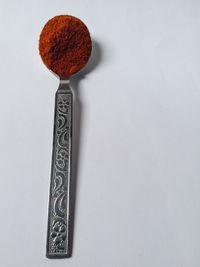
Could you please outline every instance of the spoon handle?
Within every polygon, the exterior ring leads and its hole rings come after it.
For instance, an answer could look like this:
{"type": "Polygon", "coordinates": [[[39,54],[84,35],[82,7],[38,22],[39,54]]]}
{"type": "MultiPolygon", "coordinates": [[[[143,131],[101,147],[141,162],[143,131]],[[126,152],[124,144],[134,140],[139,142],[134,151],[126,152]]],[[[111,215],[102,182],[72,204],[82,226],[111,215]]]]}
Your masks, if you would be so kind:
{"type": "Polygon", "coordinates": [[[71,256],[71,242],[72,234],[70,228],[71,217],[70,198],[71,171],[72,149],[72,114],[73,96],[68,81],[61,81],[55,97],[55,108],[54,127],[53,146],[52,157],[51,176],[49,198],[49,207],[48,222],[47,239],[46,256],[49,258],[63,258],[71,256]]]}

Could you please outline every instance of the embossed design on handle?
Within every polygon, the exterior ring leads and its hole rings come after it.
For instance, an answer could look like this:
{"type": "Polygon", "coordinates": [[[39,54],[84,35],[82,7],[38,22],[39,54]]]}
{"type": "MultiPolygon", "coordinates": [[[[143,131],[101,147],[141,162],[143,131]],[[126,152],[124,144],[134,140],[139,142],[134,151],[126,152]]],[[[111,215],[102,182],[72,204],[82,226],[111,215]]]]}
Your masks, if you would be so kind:
{"type": "Polygon", "coordinates": [[[47,249],[46,256],[49,258],[59,258],[68,257],[71,255],[71,251],[70,214],[70,191],[71,169],[72,136],[72,109],[73,99],[71,90],[68,84],[64,84],[60,83],[59,87],[56,93],[55,106],[54,129],[52,160],[51,177],[49,199],[48,231],[47,232],[47,249]]]}

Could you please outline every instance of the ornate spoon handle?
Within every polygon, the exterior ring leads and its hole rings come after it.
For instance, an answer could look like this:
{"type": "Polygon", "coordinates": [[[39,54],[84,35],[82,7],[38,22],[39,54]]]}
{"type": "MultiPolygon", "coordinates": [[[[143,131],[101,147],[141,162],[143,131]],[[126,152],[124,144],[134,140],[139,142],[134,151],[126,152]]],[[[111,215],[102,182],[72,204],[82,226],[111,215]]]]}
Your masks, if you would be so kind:
{"type": "Polygon", "coordinates": [[[71,215],[70,204],[70,194],[71,172],[72,148],[72,114],[73,96],[68,81],[61,81],[58,89],[56,93],[55,102],[54,132],[53,141],[51,176],[49,199],[49,207],[48,222],[46,256],[49,258],[62,258],[71,256],[71,236],[72,234],[70,230],[71,215]]]}

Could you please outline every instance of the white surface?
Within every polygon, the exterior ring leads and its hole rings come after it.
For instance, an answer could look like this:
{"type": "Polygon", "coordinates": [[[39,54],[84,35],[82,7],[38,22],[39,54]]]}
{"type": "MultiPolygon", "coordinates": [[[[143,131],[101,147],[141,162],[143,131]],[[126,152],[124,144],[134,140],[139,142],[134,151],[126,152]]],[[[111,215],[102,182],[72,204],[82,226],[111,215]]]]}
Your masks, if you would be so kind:
{"type": "Polygon", "coordinates": [[[0,121],[1,125],[0,142],[1,177],[0,182],[0,267],[64,267],[200,267],[200,163],[200,38],[200,1],[189,1],[129,0],[120,1],[114,0],[54,1],[46,0],[22,1],[0,0],[0,70],[1,76],[0,121]],[[39,32],[48,19],[58,14],[67,13],[79,17],[85,22],[97,44],[99,61],[95,68],[78,82],[79,98],[82,104],[78,175],[73,257],[69,259],[59,260],[49,260],[45,258],[47,211],[53,125],[54,97],[59,81],[44,67],[37,50],[39,32]]]}

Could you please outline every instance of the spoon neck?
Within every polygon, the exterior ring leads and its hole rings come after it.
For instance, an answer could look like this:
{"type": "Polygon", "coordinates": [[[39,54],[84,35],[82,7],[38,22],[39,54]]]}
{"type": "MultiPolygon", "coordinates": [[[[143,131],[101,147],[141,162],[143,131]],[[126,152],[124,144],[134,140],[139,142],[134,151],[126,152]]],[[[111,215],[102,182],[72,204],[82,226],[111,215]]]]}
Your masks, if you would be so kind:
{"type": "Polygon", "coordinates": [[[60,80],[60,82],[57,92],[61,93],[70,92],[71,92],[70,83],[69,85],[69,80],[60,80]]]}
{"type": "Polygon", "coordinates": [[[60,84],[69,84],[69,79],[60,79],[60,84]]]}

